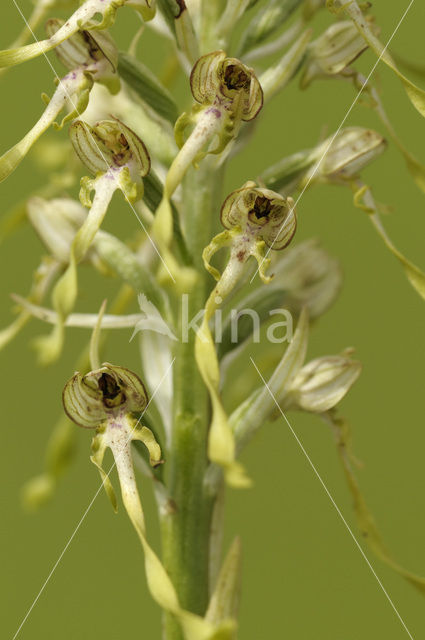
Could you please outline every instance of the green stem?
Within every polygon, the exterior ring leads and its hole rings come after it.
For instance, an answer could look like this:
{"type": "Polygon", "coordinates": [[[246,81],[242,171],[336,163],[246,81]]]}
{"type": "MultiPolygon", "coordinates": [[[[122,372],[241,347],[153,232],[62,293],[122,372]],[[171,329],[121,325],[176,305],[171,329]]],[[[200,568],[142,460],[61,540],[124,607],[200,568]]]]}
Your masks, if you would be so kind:
{"type": "MultiPolygon", "coordinates": [[[[176,588],[182,608],[204,615],[208,602],[209,592],[209,555],[211,520],[213,501],[204,490],[204,476],[207,465],[207,441],[210,412],[207,392],[196,365],[194,353],[195,332],[190,329],[187,341],[181,341],[177,346],[174,367],[174,414],[173,439],[169,456],[169,472],[168,485],[174,508],[162,517],[162,539],[164,563],[176,588]]],[[[198,170],[190,169],[183,184],[184,220],[188,248],[199,276],[198,284],[182,304],[187,304],[189,321],[204,306],[209,288],[209,276],[203,267],[201,251],[208,244],[212,231],[210,222],[218,217],[219,201],[216,196],[221,180],[220,172],[211,168],[212,160],[206,158],[198,170]]],[[[172,617],[165,615],[164,636],[166,640],[182,640],[180,629],[172,617]]],[[[180,307],[180,322],[182,316],[180,307]]]]}

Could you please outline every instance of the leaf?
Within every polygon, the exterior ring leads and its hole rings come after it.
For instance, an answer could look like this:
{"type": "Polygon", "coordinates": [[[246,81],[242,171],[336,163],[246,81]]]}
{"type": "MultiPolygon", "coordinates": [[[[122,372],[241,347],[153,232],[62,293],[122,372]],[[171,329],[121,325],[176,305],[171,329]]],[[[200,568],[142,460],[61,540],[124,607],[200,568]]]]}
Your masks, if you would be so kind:
{"type": "Polygon", "coordinates": [[[177,119],[178,115],[178,108],[172,96],[158,80],[154,74],[141,62],[134,57],[120,51],[118,63],[118,73],[122,78],[158,115],[167,120],[173,125],[177,119]]]}

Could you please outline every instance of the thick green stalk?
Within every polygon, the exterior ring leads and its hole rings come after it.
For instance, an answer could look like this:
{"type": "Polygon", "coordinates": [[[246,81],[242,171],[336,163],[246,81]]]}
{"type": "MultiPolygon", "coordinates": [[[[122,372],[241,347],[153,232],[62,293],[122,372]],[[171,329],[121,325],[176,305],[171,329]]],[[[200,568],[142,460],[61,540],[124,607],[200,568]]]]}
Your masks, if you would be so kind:
{"type": "MultiPolygon", "coordinates": [[[[206,389],[198,371],[194,355],[195,331],[189,330],[187,340],[183,340],[177,345],[174,367],[174,414],[173,439],[168,459],[169,469],[169,490],[176,509],[162,517],[162,538],[164,563],[177,590],[181,605],[185,608],[199,614],[204,614],[208,603],[209,565],[209,549],[212,503],[205,492],[203,482],[207,461],[207,440],[210,412],[206,389]]],[[[211,221],[218,218],[219,204],[217,193],[221,180],[220,171],[211,169],[211,160],[206,158],[198,170],[190,169],[186,177],[183,188],[184,208],[184,220],[188,249],[193,258],[194,266],[199,275],[199,280],[193,290],[180,305],[180,323],[182,319],[182,306],[186,305],[189,321],[203,308],[208,291],[210,278],[202,264],[202,251],[210,239],[212,232],[211,221]]],[[[164,636],[166,640],[181,640],[182,636],[174,620],[166,614],[164,636]]]]}

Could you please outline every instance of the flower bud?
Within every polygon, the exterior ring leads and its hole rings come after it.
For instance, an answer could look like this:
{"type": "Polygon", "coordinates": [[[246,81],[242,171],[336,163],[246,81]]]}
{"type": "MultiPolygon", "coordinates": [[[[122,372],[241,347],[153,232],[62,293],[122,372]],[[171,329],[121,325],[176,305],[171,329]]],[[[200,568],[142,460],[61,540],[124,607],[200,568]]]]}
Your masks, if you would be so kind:
{"type": "Polygon", "coordinates": [[[368,46],[364,39],[355,26],[351,21],[342,21],[332,24],[311,46],[310,53],[307,59],[305,68],[301,80],[301,87],[306,88],[315,78],[325,78],[341,74],[366,50],[368,46]]]}
{"type": "Polygon", "coordinates": [[[350,389],[361,373],[361,364],[350,359],[349,355],[343,354],[342,355],[321,357],[310,362],[301,369],[297,375],[286,398],[286,408],[296,408],[306,411],[317,413],[324,413],[339,403],[350,389]]]}
{"type": "Polygon", "coordinates": [[[348,180],[358,176],[363,169],[386,149],[387,143],[381,134],[372,130],[359,127],[350,127],[341,130],[335,138],[333,136],[327,139],[323,144],[316,148],[315,155],[320,164],[316,170],[316,162],[304,180],[309,181],[309,175],[313,175],[313,179],[335,182],[342,180],[348,180]]]}
{"type": "Polygon", "coordinates": [[[209,106],[223,107],[229,111],[236,111],[240,119],[248,121],[256,117],[263,104],[263,93],[259,82],[253,70],[243,64],[237,58],[228,58],[224,51],[216,51],[203,56],[198,60],[192,70],[190,78],[191,91],[195,100],[202,105],[209,106]]]}
{"type": "Polygon", "coordinates": [[[239,227],[249,236],[265,242],[267,246],[276,250],[281,250],[289,244],[296,230],[296,219],[293,198],[286,198],[271,190],[257,187],[254,182],[249,182],[244,187],[231,193],[223,203],[221,211],[221,222],[226,229],[239,227]]]}
{"type": "Polygon", "coordinates": [[[140,413],[146,408],[148,400],[146,391],[142,382],[138,376],[128,369],[104,363],[102,367],[83,376],[77,372],[66,385],[63,392],[63,403],[65,411],[69,418],[79,426],[87,428],[96,428],[108,421],[124,414],[140,413]]]}

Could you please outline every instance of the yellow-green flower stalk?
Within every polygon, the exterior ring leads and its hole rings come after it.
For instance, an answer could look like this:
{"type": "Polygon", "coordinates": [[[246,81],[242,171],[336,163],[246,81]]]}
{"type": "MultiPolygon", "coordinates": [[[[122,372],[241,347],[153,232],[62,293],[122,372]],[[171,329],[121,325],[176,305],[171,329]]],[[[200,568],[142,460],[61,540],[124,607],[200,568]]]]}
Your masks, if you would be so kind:
{"type": "Polygon", "coordinates": [[[132,442],[139,441],[145,445],[152,468],[162,463],[161,450],[152,431],[140,423],[148,404],[148,397],[143,383],[135,373],[123,367],[104,363],[101,367],[83,376],[77,372],[66,384],[63,393],[63,403],[65,412],[70,419],[80,427],[97,430],[92,442],[92,453],[91,460],[100,472],[103,485],[115,511],[117,510],[117,500],[110,480],[102,465],[105,452],[107,448],[111,449],[119,479],[123,504],[141,542],[145,556],[145,568],[148,585],[152,596],[164,610],[174,615],[180,624],[186,640],[232,640],[235,626],[231,619],[221,620],[216,624],[182,609],[179,603],[175,589],[164,567],[147,540],[144,514],[135,478],[132,449],[132,442]]]}
{"type": "Polygon", "coordinates": [[[166,176],[163,198],[157,211],[153,228],[154,236],[168,246],[172,238],[172,218],[169,200],[180,183],[191,164],[200,162],[207,153],[220,154],[238,134],[242,121],[249,121],[255,118],[261,109],[263,102],[262,90],[253,70],[247,67],[235,58],[229,58],[224,51],[216,51],[201,57],[193,67],[190,78],[191,91],[196,103],[189,114],[185,113],[178,119],[175,129],[176,141],[180,148],[166,176]],[[184,137],[186,127],[195,125],[186,141],[184,137]],[[211,149],[209,145],[217,138],[216,147],[211,149]]]}
{"type": "MultiPolygon", "coordinates": [[[[22,140],[15,145],[0,158],[0,182],[8,177],[16,168],[37,140],[52,124],[57,129],[61,129],[64,124],[83,114],[88,104],[89,95],[95,81],[105,84],[111,92],[116,92],[120,85],[116,71],[118,52],[112,40],[106,32],[100,31],[93,33],[86,31],[79,31],[65,42],[57,47],[56,53],[61,62],[70,70],[62,79],[57,81],[57,89],[50,100],[44,93],[43,98],[47,105],[45,111],[38,121],[22,140]],[[54,121],[64,108],[68,108],[68,113],[59,125],[54,121]]],[[[46,26],[47,32],[54,34],[60,30],[63,20],[51,19],[46,26]]]]}
{"type": "Polygon", "coordinates": [[[55,48],[81,30],[88,29],[105,29],[111,26],[114,22],[117,9],[125,5],[135,9],[141,13],[144,20],[153,19],[155,12],[154,0],[86,0],[68,19],[58,30],[47,39],[17,48],[0,51],[0,68],[14,66],[43,54],[55,48]],[[101,18],[98,22],[94,22],[94,18],[100,14],[101,18]]]}
{"type": "Polygon", "coordinates": [[[271,279],[265,272],[271,260],[263,258],[265,246],[279,250],[287,246],[291,240],[296,230],[296,220],[293,200],[282,196],[272,191],[258,187],[252,182],[248,182],[244,187],[230,194],[224,202],[221,212],[221,221],[226,230],[214,238],[204,251],[203,256],[206,269],[216,278],[217,282],[206,303],[202,323],[196,337],[195,352],[197,363],[203,379],[209,391],[213,412],[208,441],[208,454],[211,461],[223,467],[227,482],[234,486],[247,486],[249,483],[240,464],[235,461],[235,443],[219,393],[220,375],[218,359],[209,323],[216,311],[238,283],[247,268],[247,262],[252,255],[258,261],[260,278],[267,284],[271,279]],[[209,263],[212,257],[220,248],[230,246],[230,256],[222,275],[209,263]]]}
{"type": "Polygon", "coordinates": [[[75,236],[70,247],[69,263],[65,272],[54,288],[53,295],[53,305],[58,314],[58,323],[50,336],[40,338],[37,343],[42,361],[47,363],[53,360],[59,355],[63,342],[64,322],[74,306],[77,295],[77,265],[85,256],[105,216],[115,190],[121,190],[127,200],[131,201],[141,198],[143,194],[143,185],[142,178],[150,171],[150,158],[145,146],[135,133],[118,120],[105,120],[92,127],[77,119],[70,127],[70,136],[75,150],[82,163],[96,176],[93,180],[87,177],[82,179],[80,197],[82,204],[90,209],[87,217],[75,236]],[[92,201],[90,196],[93,190],[95,194],[92,201]]]}

